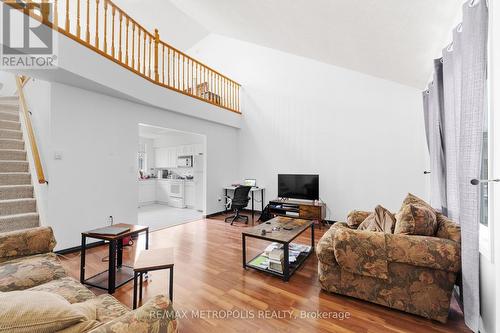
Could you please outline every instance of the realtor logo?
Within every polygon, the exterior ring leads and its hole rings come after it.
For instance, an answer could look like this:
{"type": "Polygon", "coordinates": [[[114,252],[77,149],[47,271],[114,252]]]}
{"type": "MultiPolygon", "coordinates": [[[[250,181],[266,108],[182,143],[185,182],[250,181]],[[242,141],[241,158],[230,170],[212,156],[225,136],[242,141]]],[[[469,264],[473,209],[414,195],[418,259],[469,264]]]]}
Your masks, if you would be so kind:
{"type": "Polygon", "coordinates": [[[11,0],[3,2],[1,17],[2,21],[1,28],[1,55],[0,69],[52,69],[57,67],[56,45],[57,39],[56,31],[42,23],[42,15],[51,15],[54,4],[50,2],[34,2],[28,1],[24,2],[11,0]],[[25,12],[22,11],[21,8],[25,8],[25,12]],[[28,11],[30,15],[25,14],[28,11]]]}

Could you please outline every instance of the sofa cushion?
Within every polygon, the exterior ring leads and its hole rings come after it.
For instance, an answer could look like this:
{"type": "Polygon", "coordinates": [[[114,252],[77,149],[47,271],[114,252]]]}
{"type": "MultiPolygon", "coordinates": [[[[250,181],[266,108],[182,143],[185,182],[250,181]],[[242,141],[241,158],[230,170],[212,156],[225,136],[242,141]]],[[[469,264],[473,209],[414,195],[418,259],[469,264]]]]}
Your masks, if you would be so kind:
{"type": "Polygon", "coordinates": [[[158,295],[151,299],[147,303],[133,311],[129,311],[122,316],[106,323],[93,330],[88,333],[133,332],[177,332],[178,330],[175,314],[172,304],[166,296],[162,295],[158,295]]]}
{"type": "Polygon", "coordinates": [[[387,255],[390,262],[398,262],[420,267],[429,268],[455,273],[459,271],[461,267],[461,254],[460,243],[451,240],[434,237],[415,236],[399,234],[390,235],[386,234],[387,255]]]}
{"type": "Polygon", "coordinates": [[[54,253],[46,253],[12,260],[0,264],[0,291],[5,292],[10,291],[27,289],[36,286],[46,283],[53,280],[61,278],[66,276],[65,271],[54,253]]]}
{"type": "Polygon", "coordinates": [[[106,323],[120,317],[130,311],[129,309],[112,296],[108,294],[103,294],[92,300],[88,301],[95,304],[97,312],[97,320],[102,323],[106,323]]]}
{"type": "Polygon", "coordinates": [[[436,216],[438,226],[436,233],[436,237],[447,239],[460,243],[461,239],[461,230],[459,225],[441,213],[437,213],[436,216]]]}
{"type": "Polygon", "coordinates": [[[386,250],[384,233],[366,231],[354,230],[346,228],[339,228],[333,236],[333,241],[335,258],[341,268],[352,273],[383,279],[388,279],[388,263],[386,255],[386,250]]]}
{"type": "Polygon", "coordinates": [[[62,277],[64,278],[57,279],[29,289],[29,290],[34,291],[44,291],[54,293],[59,295],[65,298],[68,302],[73,303],[78,303],[83,302],[96,297],[94,293],[74,279],[70,277],[62,277]]]}
{"type": "Polygon", "coordinates": [[[396,224],[394,234],[418,235],[425,236],[434,236],[437,229],[437,222],[435,212],[427,207],[419,204],[406,204],[396,215],[396,224]]]}
{"type": "Polygon", "coordinates": [[[403,201],[400,211],[401,210],[406,206],[410,204],[413,204],[423,206],[429,209],[434,212],[435,211],[433,207],[424,200],[420,198],[413,194],[410,193],[409,192],[403,201]]]}
{"type": "Polygon", "coordinates": [[[85,321],[89,321],[95,320],[96,312],[95,307],[90,304],[86,304],[72,305],[61,296],[52,293],[40,291],[13,291],[0,294],[0,302],[2,305],[0,308],[0,331],[7,331],[12,333],[23,332],[55,332],[85,321]]]}
{"type": "Polygon", "coordinates": [[[355,210],[349,213],[347,217],[347,225],[351,228],[356,229],[371,213],[372,212],[355,210]]]}
{"type": "Polygon", "coordinates": [[[15,259],[15,258],[51,252],[55,246],[56,242],[51,227],[38,227],[36,228],[26,229],[4,233],[0,233],[0,263],[3,262],[15,259]]]}
{"type": "Polygon", "coordinates": [[[380,205],[375,207],[374,213],[372,213],[359,225],[358,230],[363,230],[376,232],[393,233],[396,220],[393,214],[389,211],[380,205]]]}

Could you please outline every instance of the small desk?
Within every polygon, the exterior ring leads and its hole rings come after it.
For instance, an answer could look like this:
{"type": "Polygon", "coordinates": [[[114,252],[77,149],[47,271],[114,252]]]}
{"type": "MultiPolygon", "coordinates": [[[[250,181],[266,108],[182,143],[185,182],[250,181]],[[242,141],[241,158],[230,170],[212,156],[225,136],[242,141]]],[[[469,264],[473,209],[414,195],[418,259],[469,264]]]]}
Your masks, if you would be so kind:
{"type": "MultiPolygon", "coordinates": [[[[261,212],[264,211],[264,194],[265,188],[263,187],[252,187],[250,191],[251,197],[251,201],[252,221],[254,218],[255,213],[254,204],[254,193],[256,192],[260,192],[261,200],[261,212]]],[[[227,186],[223,188],[225,192],[225,212],[227,212],[228,211],[227,206],[228,200],[227,202],[228,191],[234,191],[236,188],[236,186],[227,186]]]]}
{"type": "Polygon", "coordinates": [[[96,234],[84,231],[81,235],[81,251],[80,274],[80,283],[106,290],[109,294],[113,294],[117,288],[125,284],[134,278],[133,268],[128,266],[122,265],[123,251],[123,238],[136,235],[144,231],[146,236],[145,248],[148,249],[149,243],[149,227],[146,226],[134,225],[120,223],[112,226],[130,228],[130,230],[118,235],[110,235],[96,234]],[[86,262],[85,264],[86,242],[87,238],[91,238],[103,240],[109,242],[109,263],[108,270],[104,271],[86,279],[85,274],[86,262]]]}
{"type": "Polygon", "coordinates": [[[139,300],[140,302],[142,300],[143,278],[144,273],[157,270],[169,269],[169,298],[172,303],[173,299],[173,277],[174,261],[173,248],[160,248],[158,249],[154,249],[141,251],[134,265],[134,280],[133,309],[137,309],[137,280],[140,279],[139,300]]]}

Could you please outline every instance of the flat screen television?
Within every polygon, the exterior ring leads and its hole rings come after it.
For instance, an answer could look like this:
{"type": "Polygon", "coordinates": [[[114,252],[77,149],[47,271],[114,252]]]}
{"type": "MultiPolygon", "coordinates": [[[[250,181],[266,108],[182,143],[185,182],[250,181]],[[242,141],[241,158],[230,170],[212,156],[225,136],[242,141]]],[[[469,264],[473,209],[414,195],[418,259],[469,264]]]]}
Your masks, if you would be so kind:
{"type": "Polygon", "coordinates": [[[310,200],[319,200],[319,175],[293,174],[278,174],[278,196],[281,198],[299,199],[310,200]]]}

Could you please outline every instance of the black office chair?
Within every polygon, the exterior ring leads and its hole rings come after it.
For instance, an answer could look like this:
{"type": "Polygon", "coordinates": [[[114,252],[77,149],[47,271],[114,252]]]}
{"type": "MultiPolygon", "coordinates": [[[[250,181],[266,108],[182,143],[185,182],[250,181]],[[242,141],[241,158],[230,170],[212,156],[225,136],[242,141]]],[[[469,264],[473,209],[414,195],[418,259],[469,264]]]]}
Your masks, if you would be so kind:
{"type": "Polygon", "coordinates": [[[234,211],[235,214],[224,219],[226,223],[229,220],[231,220],[231,226],[236,220],[241,219],[248,223],[248,216],[240,215],[241,210],[245,208],[248,204],[250,199],[249,194],[251,187],[249,186],[240,186],[235,188],[234,192],[233,197],[226,196],[227,200],[226,208],[229,208],[234,211]]]}

